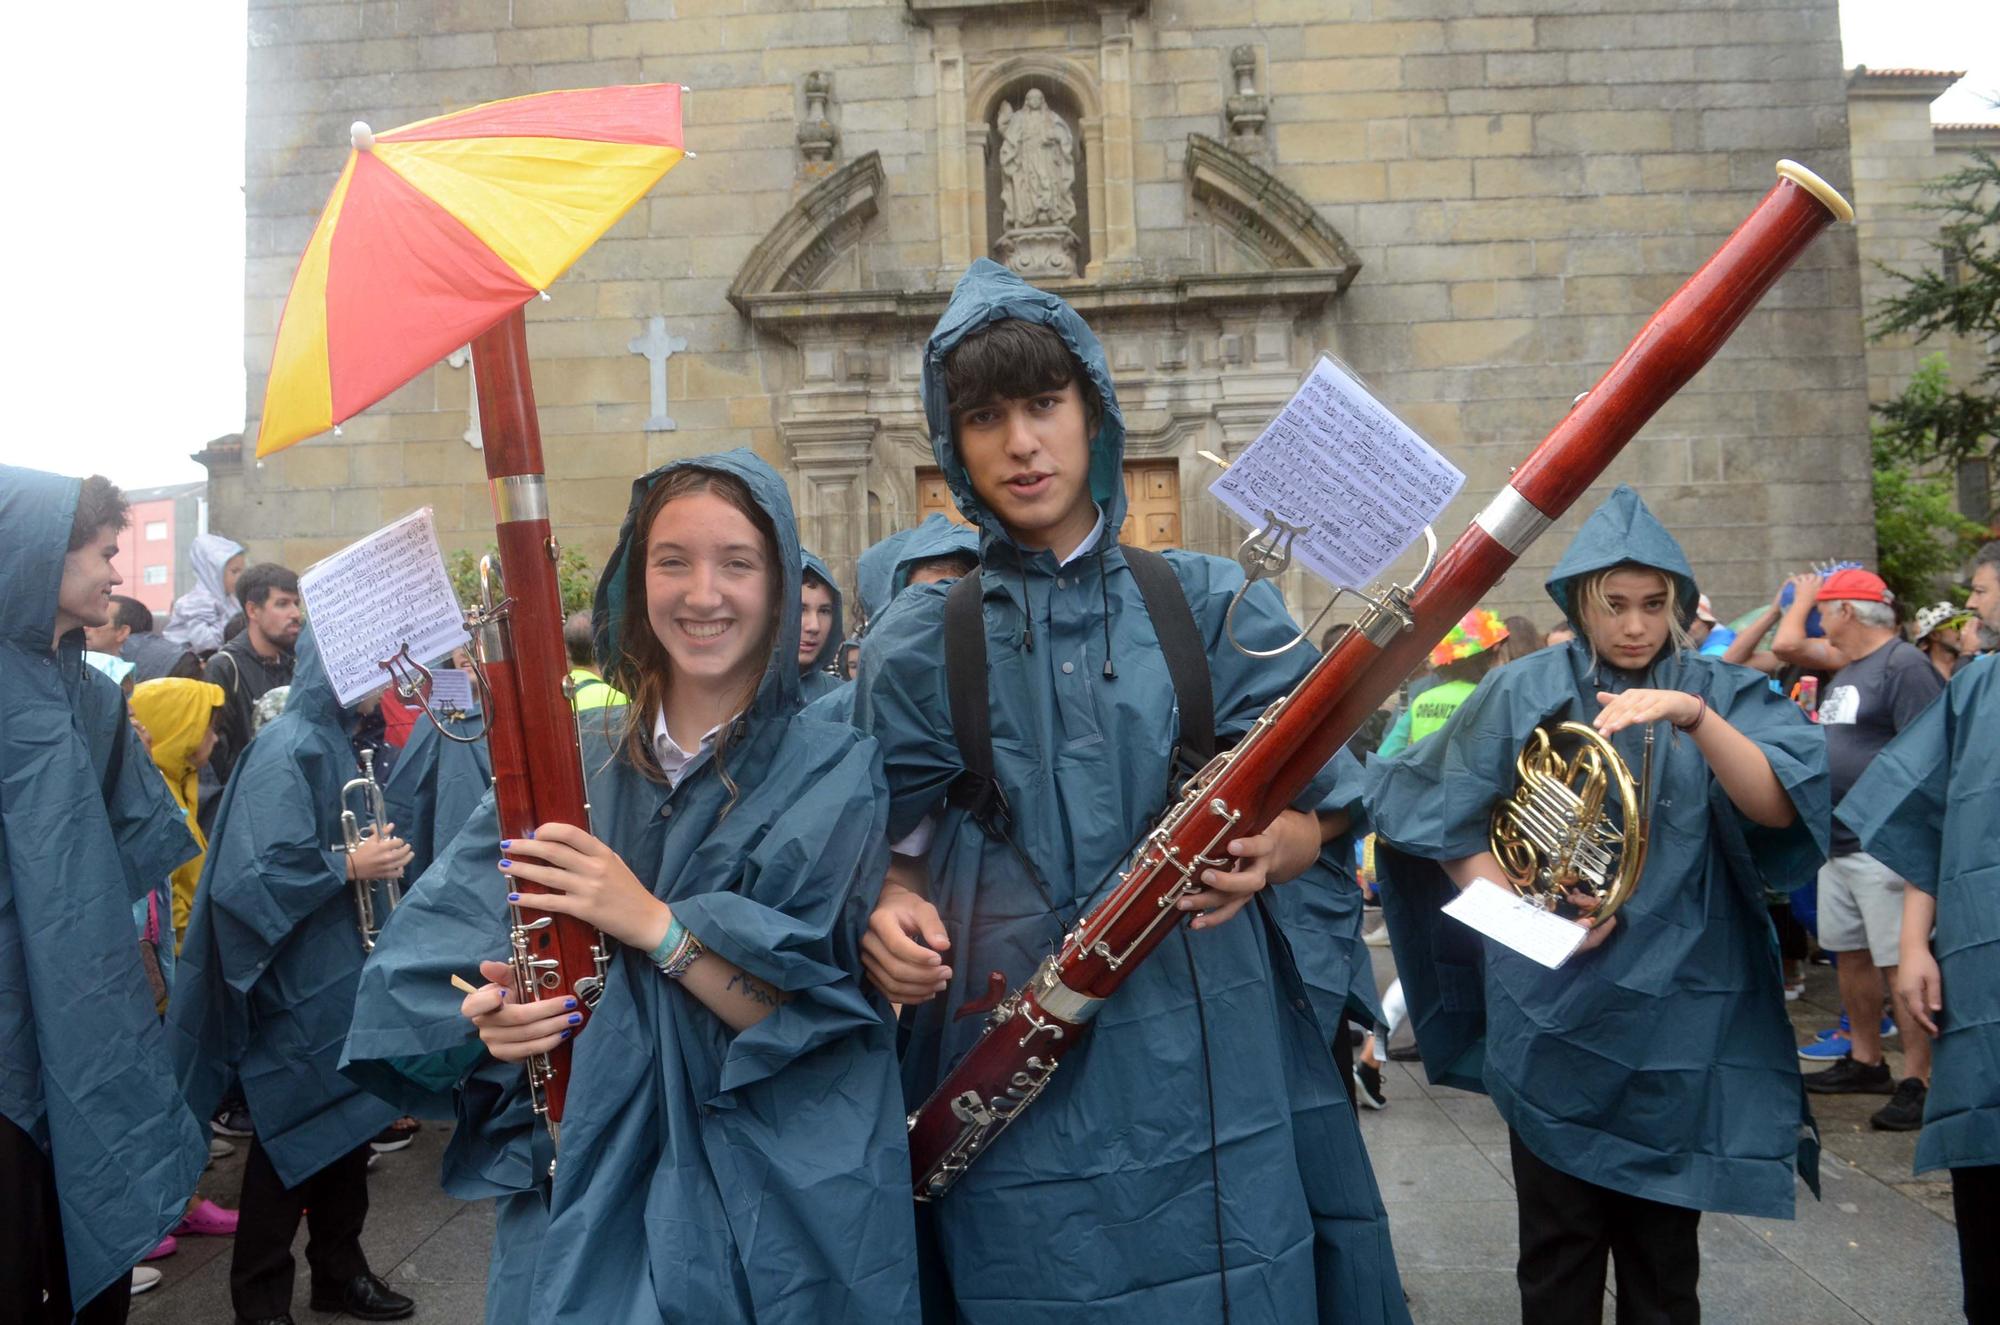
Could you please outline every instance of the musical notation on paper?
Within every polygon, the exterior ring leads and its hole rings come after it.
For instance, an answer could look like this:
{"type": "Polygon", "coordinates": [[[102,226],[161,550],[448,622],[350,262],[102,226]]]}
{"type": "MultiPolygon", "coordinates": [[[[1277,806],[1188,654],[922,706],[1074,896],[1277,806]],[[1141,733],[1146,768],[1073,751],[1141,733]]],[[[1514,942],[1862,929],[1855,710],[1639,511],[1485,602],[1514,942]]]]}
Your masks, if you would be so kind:
{"type": "Polygon", "coordinates": [[[1301,563],[1339,588],[1363,588],[1377,578],[1447,506],[1464,484],[1464,474],[1371,395],[1341,366],[1323,356],[1278,416],[1209,488],[1212,494],[1251,530],[1265,528],[1267,511],[1290,525],[1306,527],[1291,548],[1301,563]]]}
{"type": "Polygon", "coordinates": [[[429,706],[433,711],[467,713],[474,709],[474,690],[472,673],[453,668],[433,668],[429,706]]]}
{"type": "Polygon", "coordinates": [[[406,644],[417,663],[433,663],[469,641],[461,610],[452,589],[429,507],[411,513],[314,564],[300,575],[301,594],[323,663],[340,703],[347,707],[392,679],[382,665],[406,644]]]}

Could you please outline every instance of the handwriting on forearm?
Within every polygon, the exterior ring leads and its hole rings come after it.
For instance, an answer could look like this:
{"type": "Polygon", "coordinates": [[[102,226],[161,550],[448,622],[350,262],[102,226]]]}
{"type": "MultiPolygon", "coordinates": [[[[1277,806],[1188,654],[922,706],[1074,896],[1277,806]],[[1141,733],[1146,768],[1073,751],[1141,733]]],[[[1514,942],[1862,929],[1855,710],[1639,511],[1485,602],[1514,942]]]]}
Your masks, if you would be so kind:
{"type": "Polygon", "coordinates": [[[760,1006],[774,1008],[780,1005],[784,1000],[776,989],[741,972],[729,976],[725,988],[760,1006]]]}

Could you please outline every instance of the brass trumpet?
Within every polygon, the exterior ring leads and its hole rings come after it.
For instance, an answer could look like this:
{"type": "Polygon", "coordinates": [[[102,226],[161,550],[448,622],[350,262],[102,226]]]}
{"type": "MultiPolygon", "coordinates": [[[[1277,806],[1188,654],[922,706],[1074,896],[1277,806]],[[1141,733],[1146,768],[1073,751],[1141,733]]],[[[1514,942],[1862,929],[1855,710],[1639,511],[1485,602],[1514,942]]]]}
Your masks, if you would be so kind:
{"type": "MultiPolygon", "coordinates": [[[[342,788],[341,822],[343,842],[337,849],[352,857],[368,836],[380,836],[387,821],[385,799],[375,777],[373,749],[364,749],[359,753],[363,776],[349,781],[342,788]],[[354,807],[357,794],[360,798],[361,815],[357,815],[354,807]],[[362,815],[367,816],[364,829],[362,815]]],[[[381,886],[390,914],[400,902],[401,882],[393,878],[377,880],[358,877],[351,881],[358,927],[364,953],[372,953],[382,925],[377,921],[375,887],[381,886]]]]}
{"type": "Polygon", "coordinates": [[[1490,846],[1518,894],[1553,912],[1574,891],[1599,899],[1592,916],[1607,919],[1632,897],[1643,869],[1647,850],[1644,796],[1650,785],[1654,732],[1647,726],[1640,779],[1636,783],[1628,765],[1612,744],[1589,725],[1568,721],[1553,729],[1536,727],[1516,759],[1518,783],[1513,795],[1496,805],[1490,824],[1490,846]],[[1615,819],[1608,801],[1617,805],[1615,819]]]}

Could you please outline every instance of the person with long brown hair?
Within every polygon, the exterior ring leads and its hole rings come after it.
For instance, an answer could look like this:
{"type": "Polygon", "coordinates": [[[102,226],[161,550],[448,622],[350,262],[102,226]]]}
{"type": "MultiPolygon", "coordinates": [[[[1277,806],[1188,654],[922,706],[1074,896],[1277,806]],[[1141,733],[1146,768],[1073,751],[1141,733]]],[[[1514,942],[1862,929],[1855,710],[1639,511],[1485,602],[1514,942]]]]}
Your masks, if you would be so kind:
{"type": "Polygon", "coordinates": [[[783,480],[752,453],[737,451],[670,464],[637,480],[625,524],[597,588],[593,635],[604,676],[632,701],[582,724],[592,830],[544,823],[529,838],[500,841],[490,798],[397,910],[365,975],[343,1070],[416,1113],[455,1101],[461,1124],[446,1159],[446,1188],[460,1195],[503,1195],[488,1290],[488,1320],[890,1321],[916,1316],[915,1253],[901,1097],[887,1005],[860,985],[856,931],[886,873],[886,792],[874,741],[844,723],[802,716],[798,656],[801,555],[783,480]],[[612,940],[616,955],[588,1026],[564,999],[518,1000],[505,962],[507,902],[584,919],[612,940]],[[576,1036],[558,1157],[527,1107],[521,1062],[576,1036]],[[488,984],[459,1000],[447,982],[476,959],[488,984]],[[554,890],[507,892],[513,878],[554,890]]]}

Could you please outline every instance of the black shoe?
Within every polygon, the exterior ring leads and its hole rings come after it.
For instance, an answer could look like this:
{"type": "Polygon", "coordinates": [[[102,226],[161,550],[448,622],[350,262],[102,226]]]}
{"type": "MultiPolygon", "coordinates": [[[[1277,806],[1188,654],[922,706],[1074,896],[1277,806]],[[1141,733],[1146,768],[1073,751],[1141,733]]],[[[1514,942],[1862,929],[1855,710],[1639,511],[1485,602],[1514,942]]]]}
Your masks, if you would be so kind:
{"type": "Polygon", "coordinates": [[[1921,1080],[1910,1076],[1898,1083],[1890,1102],[1870,1117],[1871,1126],[1879,1130],[1903,1132],[1920,1130],[1923,1124],[1928,1088],[1921,1080]]]}
{"type": "Polygon", "coordinates": [[[1849,1055],[1843,1055],[1827,1070],[1805,1075],[1804,1084],[1807,1091],[1817,1093],[1853,1093],[1890,1094],[1895,1086],[1886,1061],[1864,1066],[1849,1055]]]}
{"type": "Polygon", "coordinates": [[[405,1318],[414,1314],[414,1299],[396,1292],[372,1273],[364,1273],[348,1281],[336,1290],[330,1290],[314,1283],[310,1300],[313,1311],[344,1312],[360,1320],[393,1320],[405,1318]]]}
{"type": "Polygon", "coordinates": [[[376,1153],[390,1153],[404,1149],[412,1144],[421,1126],[415,1118],[403,1117],[390,1124],[371,1141],[371,1149],[376,1153]]]}
{"type": "Polygon", "coordinates": [[[253,1129],[248,1109],[240,1104],[219,1110],[211,1122],[211,1130],[216,1136],[239,1138],[246,1138],[253,1135],[253,1129]]]}
{"type": "Polygon", "coordinates": [[[1408,1044],[1391,1046],[1387,1051],[1387,1057],[1390,1061],[1403,1062],[1421,1061],[1421,1055],[1416,1043],[1412,1042],[1408,1044]]]}
{"type": "Polygon", "coordinates": [[[1356,1088],[1356,1100],[1362,1107],[1373,1110],[1386,1108],[1387,1100],[1382,1085],[1381,1073],[1379,1067],[1366,1063],[1357,1063],[1354,1070],[1354,1081],[1356,1088]]]}
{"type": "Polygon", "coordinates": [[[245,1318],[239,1316],[235,1318],[235,1325],[295,1325],[294,1319],[288,1312],[277,1316],[257,1318],[245,1318]]]}

